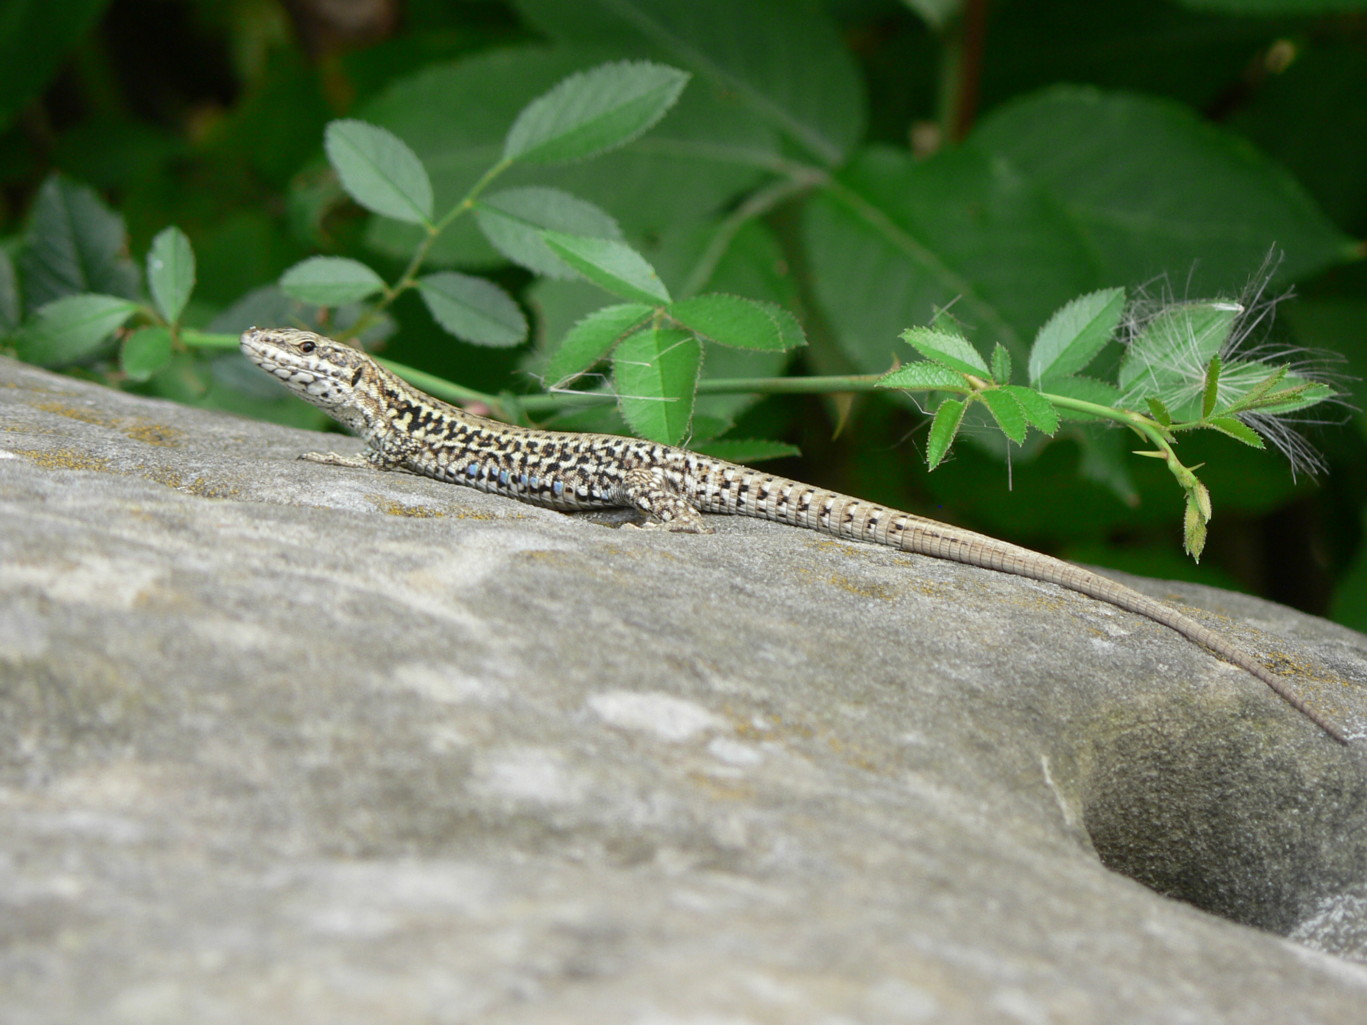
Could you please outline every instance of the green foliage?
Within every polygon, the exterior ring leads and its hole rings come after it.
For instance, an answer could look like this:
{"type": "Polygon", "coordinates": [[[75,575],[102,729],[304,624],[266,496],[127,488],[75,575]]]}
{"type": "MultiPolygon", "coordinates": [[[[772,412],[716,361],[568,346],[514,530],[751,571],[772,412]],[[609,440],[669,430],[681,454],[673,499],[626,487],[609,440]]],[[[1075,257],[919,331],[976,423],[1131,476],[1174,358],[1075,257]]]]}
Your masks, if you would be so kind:
{"type": "MultiPolygon", "coordinates": [[[[1333,397],[1333,389],[1321,381],[1288,374],[1289,367],[1256,360],[1226,361],[1246,338],[1235,331],[1248,310],[1233,301],[1172,303],[1145,317],[1125,315],[1125,290],[1114,289],[1082,295],[1056,312],[1039,331],[1029,354],[1031,386],[1011,385],[1012,361],[1000,342],[993,348],[992,367],[963,335],[952,330],[909,328],[901,336],[923,359],[882,376],[878,387],[949,394],[940,400],[933,417],[927,454],[931,470],[946,457],[972,405],[981,404],[1010,443],[1022,444],[1031,428],[1049,437],[1058,431],[1065,415],[1124,425],[1154,449],[1137,453],[1162,459],[1187,496],[1184,536],[1187,553],[1200,558],[1213,508],[1208,489],[1175,453],[1177,434],[1206,428],[1258,449],[1266,447],[1261,434],[1245,419],[1299,412],[1333,397]],[[1097,358],[1127,318],[1133,329],[1125,341],[1116,387],[1103,382],[1102,401],[1049,391],[1050,387],[1071,382],[1097,358]],[[1228,365],[1245,370],[1231,379],[1224,372],[1228,365]],[[1135,411],[1145,405],[1149,415],[1135,411]]],[[[1123,470],[1111,465],[1105,476],[1122,480],[1123,470]]]]}
{"type": "Polygon", "coordinates": [[[154,239],[147,255],[147,279],[150,292],[158,312],[167,322],[174,323],[178,321],[193,291],[196,273],[194,254],[188,237],[178,228],[172,226],[163,230],[154,239]]]}
{"type": "Polygon", "coordinates": [[[584,160],[627,143],[652,127],[677,100],[689,76],[673,68],[642,62],[604,65],[572,76],[522,110],[505,139],[504,161],[548,164],[584,160]]]}
{"type": "MultiPolygon", "coordinates": [[[[788,454],[793,407],[765,397],[797,392],[837,395],[852,459],[828,472],[847,489],[901,503],[954,506],[998,534],[1028,520],[1037,544],[1175,529],[1175,504],[1156,496],[1163,477],[1183,488],[1187,547],[1199,550],[1213,502],[1259,513],[1293,495],[1277,461],[1239,462],[1242,452],[1293,445],[1287,418],[1320,416],[1338,390],[1303,354],[1265,334],[1268,303],[1243,291],[1252,276],[1274,293],[1296,283],[1307,299],[1288,308],[1301,345],[1343,348],[1356,370],[1367,291],[1355,239],[1367,234],[1367,132],[1359,131],[1367,84],[1361,39],[1318,11],[1362,10],[1357,0],[1188,0],[1182,3],[992,5],[987,51],[975,47],[949,0],[873,5],[806,0],[537,0],[411,7],[406,33],[314,64],[286,45],[268,4],[245,7],[222,33],[241,86],[235,102],[174,96],[152,120],[116,95],[133,59],[102,30],[81,36],[103,4],[76,2],[65,20],[21,0],[0,14],[0,51],[32,57],[34,74],[0,71],[0,127],[56,73],[59,56],[83,47],[64,87],[91,98],[79,124],[42,116],[10,130],[0,180],[27,203],[0,240],[0,350],[148,392],[303,423],[313,416],[237,365],[233,335],[253,323],[296,322],[361,342],[421,370],[420,385],[452,399],[476,399],[509,419],[639,434],[747,460],[788,454]],[[1039,517],[1014,502],[976,500],[1009,454],[1023,493],[1077,497],[1039,517]],[[898,447],[920,402],[931,417],[920,424],[932,475],[919,479],[898,447]],[[1141,436],[1153,463],[1128,457],[1120,437],[1141,436]],[[1270,283],[1256,271],[1273,245],[1284,255],[1270,283]],[[51,125],[42,147],[28,147],[34,124],[51,125]],[[166,111],[198,111],[178,133],[166,111]]],[[[136,69],[173,91],[175,49],[136,69]]],[[[225,24],[212,0],[185,0],[206,24],[225,24]]]]}
{"type": "Polygon", "coordinates": [[[325,150],[342,186],[355,201],[370,211],[404,222],[427,225],[433,214],[433,194],[431,182],[418,157],[398,138],[388,130],[357,120],[343,120],[330,123],[325,134],[325,150]]]}

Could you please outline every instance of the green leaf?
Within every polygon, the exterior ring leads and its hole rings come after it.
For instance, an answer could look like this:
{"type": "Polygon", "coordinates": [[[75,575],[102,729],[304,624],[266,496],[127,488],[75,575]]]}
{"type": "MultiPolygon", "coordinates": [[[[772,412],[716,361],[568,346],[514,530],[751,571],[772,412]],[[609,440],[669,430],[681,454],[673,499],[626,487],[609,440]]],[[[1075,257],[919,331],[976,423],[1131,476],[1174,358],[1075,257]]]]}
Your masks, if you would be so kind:
{"type": "Polygon", "coordinates": [[[1199,561],[1206,542],[1208,517],[1203,514],[1199,500],[1195,494],[1188,493],[1184,517],[1184,549],[1195,561],[1199,561]]]}
{"type": "Polygon", "coordinates": [[[440,325],[451,334],[473,344],[494,347],[509,347],[521,344],[527,337],[527,322],[518,304],[497,286],[483,279],[452,272],[439,272],[421,277],[416,283],[429,310],[440,325]]]}
{"type": "Polygon", "coordinates": [[[977,350],[965,339],[959,336],[918,327],[904,330],[900,337],[928,359],[957,371],[983,378],[991,377],[987,364],[977,350]]]}
{"type": "Polygon", "coordinates": [[[577,273],[551,251],[541,235],[544,228],[575,235],[621,240],[621,231],[615,220],[600,207],[558,189],[542,187],[527,187],[502,191],[479,200],[473,209],[476,222],[490,243],[504,256],[538,274],[559,279],[575,278],[577,273]]]}
{"type": "Polygon", "coordinates": [[[926,361],[918,361],[903,366],[886,374],[877,381],[875,386],[881,388],[894,388],[912,391],[929,390],[951,390],[961,392],[967,392],[971,388],[961,373],[947,368],[939,364],[926,361]]]}
{"type": "Polygon", "coordinates": [[[28,102],[39,97],[60,69],[65,58],[96,23],[109,0],[63,0],[59,4],[49,0],[6,0],[0,7],[0,129],[4,129],[28,102]]]}
{"type": "Polygon", "coordinates": [[[1250,427],[1234,417],[1215,417],[1207,420],[1209,426],[1222,433],[1256,449],[1264,449],[1265,445],[1260,435],[1250,427]]]}
{"type": "Polygon", "coordinates": [[[1095,264],[1073,225],[1053,201],[998,161],[969,146],[943,150],[924,160],[903,151],[873,146],[859,153],[832,181],[803,205],[803,244],[811,264],[812,288],[840,349],[862,373],[882,372],[896,348],[890,343],[907,324],[919,324],[936,309],[953,305],[953,313],[979,336],[1001,342],[1019,362],[1026,358],[1028,340],[1059,306],[1095,284],[1095,264]]]}
{"type": "Polygon", "coordinates": [[[1289,374],[1286,366],[1276,368],[1269,374],[1269,366],[1263,363],[1234,361],[1225,365],[1221,375],[1221,390],[1223,401],[1219,411],[1227,415],[1245,412],[1264,414],[1277,414],[1296,411],[1334,398],[1337,394],[1334,388],[1320,381],[1289,374]]]}
{"type": "Polygon", "coordinates": [[[998,387],[981,392],[981,398],[996,422],[1008,439],[1018,444],[1022,443],[1027,432],[1028,422],[1025,412],[1013,395],[998,387]]]}
{"type": "Polygon", "coordinates": [[[1219,393],[1221,366],[1220,356],[1216,355],[1211,357],[1207,370],[1203,392],[1201,418],[1205,419],[1209,417],[1215,408],[1219,393]]]}
{"type": "Polygon", "coordinates": [[[1121,287],[1090,292],[1073,300],[1059,309],[1039,331],[1031,349],[1028,370],[1030,382],[1047,386],[1054,378],[1076,374],[1087,366],[1116,331],[1125,307],[1126,292],[1121,287]]]}
{"type": "Polygon", "coordinates": [[[1320,382],[1306,381],[1295,378],[1288,378],[1284,383],[1292,386],[1268,393],[1249,410],[1262,415],[1275,415],[1297,411],[1333,398],[1337,394],[1333,388],[1320,382]]]}
{"type": "Polygon", "coordinates": [[[686,73],[657,63],[624,61],[604,65],[573,75],[528,105],[517,118],[508,133],[503,154],[505,160],[544,164],[581,160],[632,141],[658,122],[677,100],[690,76],[686,73]]]}
{"type": "Polygon", "coordinates": [[[303,302],[324,306],[336,306],[360,301],[385,290],[385,282],[374,270],[356,260],[342,257],[314,256],[297,263],[282,274],[278,285],[286,295],[303,302]]]}
{"type": "Polygon", "coordinates": [[[330,122],[325,132],[325,147],[328,158],[346,191],[358,204],[375,213],[408,223],[428,224],[432,216],[434,199],[431,182],[419,158],[404,142],[387,129],[358,120],[347,119],[330,122]]]}
{"type": "Polygon", "coordinates": [[[732,295],[710,293],[671,303],[665,312],[679,324],[704,340],[740,349],[782,351],[805,343],[805,336],[793,315],[775,304],[759,302],[732,295]]]}
{"type": "Polygon", "coordinates": [[[932,421],[927,450],[927,457],[928,468],[932,470],[942,461],[952,444],[962,422],[967,406],[966,402],[951,398],[943,401],[937,409],[932,421]]]}
{"type": "Polygon", "coordinates": [[[169,328],[159,325],[142,328],[131,333],[124,340],[120,350],[120,367],[130,380],[139,382],[147,380],[170,364],[173,352],[172,337],[169,328]]]}
{"type": "MultiPolygon", "coordinates": [[[[729,96],[707,89],[686,89],[675,109],[643,139],[587,162],[549,167],[515,166],[506,171],[505,185],[552,185],[611,210],[629,237],[653,236],[670,227],[707,221],[769,176],[766,168],[782,158],[780,137],[729,96]]],[[[398,78],[374,99],[359,106],[356,114],[393,130],[409,143],[429,170],[440,206],[466,195],[496,160],[510,124],[525,105],[567,76],[604,59],[601,39],[583,47],[538,43],[494,48],[455,60],[424,64],[415,72],[398,78]]],[[[432,260],[467,269],[498,259],[470,218],[458,218],[438,237],[431,250],[432,260]]],[[[367,227],[367,242],[398,260],[406,261],[424,234],[417,228],[377,217],[367,227]]]]}
{"type": "Polygon", "coordinates": [[[193,290],[196,278],[195,258],[189,239],[178,227],[171,226],[162,230],[153,240],[147,256],[147,278],[150,292],[158,310],[167,321],[174,324],[178,321],[193,290]]]}
{"type": "Polygon", "coordinates": [[[1227,401],[1224,407],[1226,412],[1232,413],[1252,408],[1286,378],[1290,365],[1281,365],[1268,374],[1268,365],[1258,362],[1242,362],[1234,361],[1224,368],[1223,378],[1226,389],[1227,401]]]}
{"type": "Polygon", "coordinates": [[[1213,294],[1247,277],[1250,268],[1259,266],[1274,242],[1286,255],[1279,277],[1291,281],[1352,258],[1352,240],[1335,228],[1293,177],[1230,131],[1220,129],[1188,107],[1167,100],[1073,86],[1055,86],[996,107],[976,128],[971,141],[1003,162],[1004,169],[1039,187],[1085,235],[1102,281],[1139,281],[1163,271],[1181,275],[1190,294],[1213,294]]]}
{"type": "Polygon", "coordinates": [[[552,353],[545,370],[545,380],[550,388],[561,387],[590,368],[601,359],[620,341],[641,327],[653,315],[653,307],[641,304],[623,304],[601,308],[586,316],[573,326],[559,345],[552,353]]]}
{"type": "Polygon", "coordinates": [[[1126,403],[1132,403],[1151,395],[1162,398],[1176,421],[1197,419],[1205,390],[1206,368],[1227,340],[1243,307],[1233,301],[1175,303],[1154,315],[1127,347],[1121,362],[1118,380],[1126,403]]]}
{"type": "Polygon", "coordinates": [[[1170,427],[1174,419],[1171,413],[1163,402],[1156,396],[1149,396],[1145,401],[1153,418],[1163,427],[1170,427]]]}
{"type": "Polygon", "coordinates": [[[93,294],[63,297],[45,305],[21,329],[17,337],[17,348],[20,359],[43,366],[56,367],[76,363],[96,353],[117,329],[139,308],[137,303],[119,297],[93,294]]]}
{"type": "Polygon", "coordinates": [[[621,412],[633,431],[643,438],[671,445],[678,445],[688,436],[696,385],[701,364],[701,345],[690,332],[669,328],[648,328],[630,336],[618,344],[613,357],[614,377],[621,412]]]}
{"type": "Polygon", "coordinates": [[[1045,434],[1051,436],[1056,433],[1060,424],[1060,415],[1056,407],[1038,392],[1030,388],[1012,385],[1007,385],[1000,390],[1010,395],[1019,403],[1030,425],[1045,434]]]}
{"type": "Polygon", "coordinates": [[[612,240],[586,237],[545,230],[543,237],[552,251],[585,278],[607,291],[629,301],[658,305],[671,302],[668,290],[646,259],[626,244],[612,240]]]}
{"type": "Polygon", "coordinates": [[[1009,384],[1012,373],[1012,362],[1010,353],[998,342],[994,347],[992,355],[991,370],[993,382],[1003,385],[1009,384]]]}
{"type": "Polygon", "coordinates": [[[799,456],[802,452],[797,446],[778,441],[761,439],[738,439],[726,438],[689,446],[696,451],[734,463],[751,464],[773,459],[799,456]]]}
{"type": "Polygon", "coordinates": [[[35,197],[19,263],[28,309],[34,310],[64,296],[95,292],[133,299],[138,289],[137,269],[127,254],[127,235],[122,217],[107,207],[92,190],[57,174],[46,179],[35,197]]]}
{"type": "Polygon", "coordinates": [[[522,16],[554,38],[593,47],[615,46],[620,52],[651,52],[696,72],[743,114],[745,119],[782,132],[804,155],[831,167],[840,164],[864,131],[865,107],[858,70],[825,4],[807,0],[687,0],[681,3],[656,0],[582,0],[568,5],[561,0],[516,0],[522,16]]]}

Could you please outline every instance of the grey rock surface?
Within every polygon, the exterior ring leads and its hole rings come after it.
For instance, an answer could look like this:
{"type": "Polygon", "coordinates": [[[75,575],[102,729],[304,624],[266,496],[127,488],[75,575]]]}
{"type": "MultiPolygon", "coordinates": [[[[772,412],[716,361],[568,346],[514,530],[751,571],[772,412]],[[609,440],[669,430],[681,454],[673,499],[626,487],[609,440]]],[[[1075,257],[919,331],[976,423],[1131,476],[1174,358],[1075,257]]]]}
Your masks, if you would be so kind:
{"type": "MultiPolygon", "coordinates": [[[[356,444],[112,392],[0,359],[0,1020],[9,1025],[596,1023],[743,1025],[750,1023],[1359,1023],[1366,1007],[1367,758],[1328,740],[1255,680],[1155,624],[1050,586],[749,520],[719,520],[711,537],[617,529],[410,476],[299,463],[299,451],[356,444]]],[[[1307,699],[1359,737],[1367,732],[1367,637],[1256,599],[1155,581],[1136,581],[1286,667],[1307,699]]]]}

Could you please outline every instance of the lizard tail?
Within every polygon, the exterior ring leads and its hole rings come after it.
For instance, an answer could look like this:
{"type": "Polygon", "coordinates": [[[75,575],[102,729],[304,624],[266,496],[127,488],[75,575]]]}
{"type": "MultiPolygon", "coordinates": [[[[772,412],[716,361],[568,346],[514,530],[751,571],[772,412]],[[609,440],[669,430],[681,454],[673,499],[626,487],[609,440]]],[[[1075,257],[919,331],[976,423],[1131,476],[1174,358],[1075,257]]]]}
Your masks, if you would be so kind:
{"type": "Polygon", "coordinates": [[[1262,681],[1278,696],[1340,744],[1350,744],[1348,735],[1312,708],[1288,687],[1286,682],[1245,649],[1169,605],[1081,567],[972,532],[930,521],[916,521],[904,532],[897,547],[907,551],[938,557],[1055,584],[1135,613],[1167,627],[1262,681]]]}

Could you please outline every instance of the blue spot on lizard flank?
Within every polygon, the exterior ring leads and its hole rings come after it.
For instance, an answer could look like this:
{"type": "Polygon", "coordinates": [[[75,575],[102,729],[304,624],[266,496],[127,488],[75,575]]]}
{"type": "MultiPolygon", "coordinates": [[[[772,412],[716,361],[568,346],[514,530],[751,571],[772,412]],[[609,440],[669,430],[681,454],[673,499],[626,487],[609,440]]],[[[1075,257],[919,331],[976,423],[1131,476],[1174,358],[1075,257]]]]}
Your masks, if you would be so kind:
{"type": "Polygon", "coordinates": [[[509,475],[506,469],[499,472],[499,482],[503,485],[507,485],[509,480],[509,475]]]}
{"type": "Polygon", "coordinates": [[[472,477],[476,477],[479,472],[479,464],[472,462],[467,465],[466,470],[467,476],[472,477]]]}
{"type": "Polygon", "coordinates": [[[563,481],[556,480],[553,485],[553,491],[556,496],[559,496],[563,494],[565,489],[565,485],[563,481]]]}

